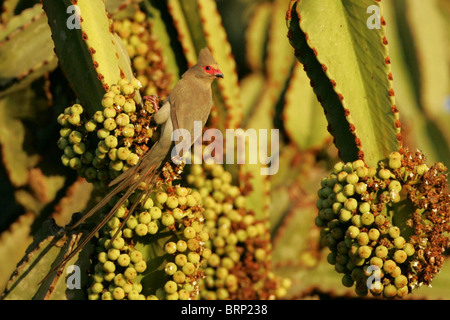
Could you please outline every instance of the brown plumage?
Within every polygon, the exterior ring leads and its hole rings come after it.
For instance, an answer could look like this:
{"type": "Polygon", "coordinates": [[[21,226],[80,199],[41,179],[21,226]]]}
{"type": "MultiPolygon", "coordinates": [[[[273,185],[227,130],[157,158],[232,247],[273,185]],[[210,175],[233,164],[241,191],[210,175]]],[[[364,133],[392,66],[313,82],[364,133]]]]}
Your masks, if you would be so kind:
{"type": "MultiPolygon", "coordinates": [[[[108,203],[111,199],[122,191],[127,190],[109,212],[68,256],[63,259],[49,274],[59,269],[67,262],[73,258],[112,217],[118,209],[138,187],[143,182],[147,183],[145,190],[140,190],[140,195],[135,199],[140,199],[144,193],[148,197],[166,161],[170,159],[171,148],[173,147],[172,136],[173,131],[179,128],[188,130],[193,138],[190,145],[192,145],[198,137],[194,137],[194,121],[202,121],[202,129],[209,116],[213,102],[211,85],[215,78],[223,76],[217,64],[208,48],[204,48],[199,53],[198,62],[184,73],[173,89],[161,108],[154,114],[153,118],[157,124],[161,124],[161,133],[160,138],[147,153],[141,159],[137,165],[129,169],[111,182],[109,186],[115,186],[101,201],[92,208],[78,221],[73,225],[71,229],[78,227],[87,219],[108,203]]],[[[121,226],[125,225],[127,219],[141,201],[137,201],[131,206],[127,216],[121,226]]],[[[112,240],[117,236],[121,228],[118,229],[112,240]]]]}

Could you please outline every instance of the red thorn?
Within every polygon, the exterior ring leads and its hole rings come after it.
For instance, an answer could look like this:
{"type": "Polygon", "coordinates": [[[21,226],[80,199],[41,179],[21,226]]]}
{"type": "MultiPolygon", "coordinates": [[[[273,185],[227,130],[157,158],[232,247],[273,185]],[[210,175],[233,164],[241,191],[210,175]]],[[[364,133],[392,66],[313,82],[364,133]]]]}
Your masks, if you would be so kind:
{"type": "Polygon", "coordinates": [[[358,159],[363,160],[364,160],[364,152],[361,150],[359,150],[358,153],[358,159]]]}
{"type": "Polygon", "coordinates": [[[318,54],[316,49],[314,47],[313,49],[314,55],[317,56],[318,54]]]}
{"type": "Polygon", "coordinates": [[[356,129],[354,125],[355,124],[350,124],[349,127],[350,132],[353,133],[354,133],[356,129]]]}
{"type": "Polygon", "coordinates": [[[99,66],[98,62],[94,61],[93,64],[93,65],[96,70],[99,66]]]}
{"type": "Polygon", "coordinates": [[[389,96],[395,96],[394,89],[390,89],[389,92],[389,96]]]}
{"type": "Polygon", "coordinates": [[[322,64],[322,69],[325,73],[327,70],[327,68],[325,64],[322,64]]]}
{"type": "Polygon", "coordinates": [[[390,64],[391,62],[389,57],[388,55],[385,59],[385,64],[390,64]]]}
{"type": "Polygon", "coordinates": [[[355,138],[355,143],[358,148],[362,147],[361,146],[361,140],[359,138],[355,138]]]}
{"type": "Polygon", "coordinates": [[[339,93],[338,94],[338,99],[341,101],[345,100],[344,99],[343,95],[339,93]]]}
{"type": "Polygon", "coordinates": [[[88,40],[88,38],[87,34],[83,31],[82,32],[82,38],[84,41],[88,40]]]}
{"type": "Polygon", "coordinates": [[[335,80],[331,79],[330,80],[330,81],[333,87],[337,87],[335,86],[337,85],[335,80]]]}
{"type": "Polygon", "coordinates": [[[383,43],[384,45],[388,45],[388,41],[386,37],[384,35],[383,39],[383,43]]]}
{"type": "Polygon", "coordinates": [[[392,81],[393,80],[393,76],[392,73],[389,73],[388,75],[388,79],[392,81]]]}
{"type": "Polygon", "coordinates": [[[401,142],[403,139],[402,134],[400,133],[398,133],[396,137],[399,142],[401,142]]]}
{"type": "Polygon", "coordinates": [[[391,110],[392,110],[393,113],[398,113],[399,111],[396,105],[393,105],[391,110]]]}
{"type": "Polygon", "coordinates": [[[394,125],[395,125],[396,128],[401,128],[401,122],[398,120],[396,120],[394,125]]]}
{"type": "Polygon", "coordinates": [[[104,76],[103,75],[99,73],[97,77],[100,81],[103,81],[104,80],[104,76]]]}
{"type": "Polygon", "coordinates": [[[384,18],[385,17],[380,17],[380,19],[381,25],[386,26],[386,22],[384,18]]]}

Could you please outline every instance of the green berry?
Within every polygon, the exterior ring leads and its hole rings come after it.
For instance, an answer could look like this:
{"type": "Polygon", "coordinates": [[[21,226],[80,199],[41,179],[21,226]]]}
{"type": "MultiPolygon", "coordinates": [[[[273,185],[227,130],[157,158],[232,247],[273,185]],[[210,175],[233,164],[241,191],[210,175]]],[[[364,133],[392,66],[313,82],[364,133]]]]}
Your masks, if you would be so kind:
{"type": "Polygon", "coordinates": [[[396,180],[392,180],[389,184],[388,186],[388,190],[391,191],[393,190],[397,192],[401,192],[402,188],[402,186],[400,182],[396,180]]]}
{"type": "Polygon", "coordinates": [[[169,282],[168,280],[164,286],[164,290],[167,292],[165,293],[171,294],[176,292],[178,287],[177,283],[175,281],[169,280],[169,282]]]}
{"type": "Polygon", "coordinates": [[[130,156],[131,152],[127,147],[121,147],[117,149],[117,158],[120,160],[125,160],[130,156]]]}
{"type": "Polygon", "coordinates": [[[394,252],[394,256],[393,256],[396,263],[400,264],[406,261],[407,257],[408,257],[405,251],[400,249],[394,252]]]}
{"type": "Polygon", "coordinates": [[[115,300],[120,300],[124,299],[125,295],[125,292],[122,287],[117,287],[113,290],[112,294],[115,300]]]}
{"type": "Polygon", "coordinates": [[[120,113],[116,118],[116,122],[119,126],[123,127],[129,124],[130,123],[130,119],[128,115],[129,114],[124,113],[120,113]]]}
{"type": "Polygon", "coordinates": [[[356,238],[357,241],[359,245],[363,246],[368,244],[370,239],[369,238],[368,234],[365,232],[360,232],[356,238]]]}
{"type": "Polygon", "coordinates": [[[389,167],[392,169],[397,169],[401,167],[401,161],[402,157],[400,153],[398,152],[392,152],[389,156],[389,167]]]}
{"type": "Polygon", "coordinates": [[[116,136],[112,135],[108,135],[110,136],[106,137],[104,141],[106,146],[110,149],[112,148],[116,148],[118,144],[118,140],[116,136]]]}
{"type": "Polygon", "coordinates": [[[390,237],[394,239],[400,236],[400,229],[398,227],[394,226],[392,227],[390,227],[388,231],[390,237]]]}
{"type": "Polygon", "coordinates": [[[106,261],[103,265],[103,270],[107,273],[113,273],[115,270],[115,264],[111,261],[106,261]]]}
{"type": "Polygon", "coordinates": [[[178,254],[176,255],[174,260],[177,265],[182,267],[183,266],[187,263],[187,256],[183,254],[178,254]]]}
{"type": "Polygon", "coordinates": [[[168,208],[172,209],[176,208],[179,204],[178,198],[175,196],[169,196],[167,199],[166,204],[168,208]]]}
{"type": "Polygon", "coordinates": [[[129,280],[133,280],[135,277],[136,279],[137,273],[136,269],[131,267],[127,267],[125,271],[124,272],[124,276],[129,280]]]}
{"type": "Polygon", "coordinates": [[[161,204],[163,204],[167,201],[168,197],[167,193],[163,192],[158,192],[155,197],[156,201],[161,204]]]}
{"type": "Polygon", "coordinates": [[[58,148],[62,150],[66,149],[64,148],[68,146],[69,146],[69,141],[65,138],[62,137],[58,139],[57,144],[58,148]]]}
{"type": "Polygon", "coordinates": [[[361,258],[365,259],[369,258],[372,252],[372,250],[369,246],[363,245],[358,248],[358,254],[361,258]]]}
{"type": "Polygon", "coordinates": [[[79,169],[83,166],[82,165],[80,158],[76,157],[72,158],[71,158],[69,162],[69,167],[71,167],[73,169],[79,169]]]}
{"type": "Polygon", "coordinates": [[[139,160],[139,156],[137,154],[133,153],[132,152],[126,160],[126,162],[129,166],[133,166],[137,164],[139,160]]]}
{"type": "Polygon", "coordinates": [[[172,214],[167,212],[168,213],[164,213],[161,218],[161,222],[165,227],[170,226],[174,224],[175,222],[175,220],[172,214]]]}
{"type": "Polygon", "coordinates": [[[86,147],[84,143],[82,142],[78,143],[73,145],[73,149],[74,153],[80,155],[84,154],[85,150],[86,152],[86,147]]]}
{"type": "Polygon", "coordinates": [[[81,120],[81,118],[79,114],[71,114],[68,118],[67,120],[70,124],[75,126],[79,124],[80,124],[81,120]]]}
{"type": "Polygon", "coordinates": [[[177,270],[177,266],[176,264],[172,262],[168,262],[165,267],[165,273],[168,275],[174,275],[177,270]]]}
{"type": "Polygon", "coordinates": [[[407,277],[403,275],[397,275],[394,280],[395,286],[399,289],[405,287],[408,283],[407,277]]]}
{"type": "Polygon", "coordinates": [[[120,255],[120,250],[119,250],[112,248],[113,249],[109,249],[107,254],[109,259],[112,260],[117,260],[120,255]]]}
{"type": "Polygon", "coordinates": [[[104,120],[103,125],[106,130],[110,131],[114,130],[117,126],[117,124],[114,118],[111,117],[104,120]]]}
{"type": "Polygon", "coordinates": [[[415,170],[418,175],[422,175],[429,170],[428,169],[428,168],[426,164],[421,164],[417,166],[416,165],[415,170]]]}
{"type": "Polygon", "coordinates": [[[137,263],[136,262],[134,266],[135,270],[139,273],[143,273],[146,270],[147,266],[146,261],[142,260],[137,263]]]}
{"type": "Polygon", "coordinates": [[[89,132],[93,132],[96,128],[97,125],[95,121],[94,120],[90,120],[85,123],[85,129],[89,132]]]}
{"type": "Polygon", "coordinates": [[[358,204],[356,199],[352,198],[347,198],[349,199],[345,200],[344,205],[345,209],[350,210],[348,211],[353,211],[357,209],[358,204]]]}
{"type": "Polygon", "coordinates": [[[125,137],[129,138],[133,137],[135,132],[134,130],[134,126],[132,124],[128,124],[124,126],[122,130],[122,135],[125,137]]]}
{"type": "Polygon", "coordinates": [[[341,222],[345,222],[349,221],[352,217],[352,213],[348,210],[343,208],[339,210],[339,219],[341,222]]]}
{"type": "Polygon", "coordinates": [[[347,230],[347,235],[354,239],[359,235],[360,231],[358,227],[354,226],[350,226],[347,230]]]}
{"type": "Polygon", "coordinates": [[[119,94],[114,97],[114,103],[118,106],[124,106],[126,99],[123,95],[119,94]]]}
{"type": "Polygon", "coordinates": [[[344,187],[343,191],[346,196],[349,197],[353,195],[354,195],[355,191],[355,185],[353,184],[348,184],[344,187]]]}
{"type": "Polygon", "coordinates": [[[353,184],[354,185],[358,182],[359,178],[357,174],[355,173],[349,173],[346,178],[346,182],[349,184],[353,184]]]}
{"type": "Polygon", "coordinates": [[[146,224],[140,223],[135,227],[134,232],[139,236],[145,236],[148,232],[148,226],[146,224]]]}
{"type": "Polygon", "coordinates": [[[410,256],[414,254],[415,252],[414,246],[410,243],[406,243],[403,249],[408,256],[410,256]]]}
{"type": "Polygon", "coordinates": [[[171,241],[167,243],[166,242],[165,249],[166,253],[171,254],[175,253],[177,250],[177,246],[175,242],[171,241]]]}
{"type": "Polygon", "coordinates": [[[364,202],[360,204],[358,210],[359,208],[359,212],[363,214],[371,212],[370,211],[370,204],[368,202],[364,202]]]}
{"type": "Polygon", "coordinates": [[[399,236],[395,238],[393,242],[395,247],[395,248],[399,249],[403,249],[406,243],[406,241],[403,236],[399,236]]]}
{"type": "Polygon", "coordinates": [[[383,292],[384,297],[389,298],[394,298],[397,294],[397,289],[394,285],[388,284],[390,285],[385,286],[383,292]]]}
{"type": "Polygon", "coordinates": [[[375,252],[376,256],[380,258],[384,258],[386,257],[388,253],[388,249],[384,246],[382,245],[378,245],[375,250],[375,252]]]}
{"type": "Polygon", "coordinates": [[[140,251],[136,250],[132,252],[131,251],[130,256],[131,262],[135,263],[139,263],[137,262],[142,261],[143,257],[142,253],[140,251]]]}
{"type": "Polygon", "coordinates": [[[136,106],[135,101],[131,99],[127,99],[124,104],[123,106],[123,110],[124,112],[129,114],[135,112],[136,110],[136,106]]]}
{"type": "Polygon", "coordinates": [[[183,283],[185,281],[186,277],[185,273],[183,273],[183,271],[178,270],[178,272],[177,270],[173,276],[173,280],[177,283],[183,283]]]}
{"type": "Polygon", "coordinates": [[[94,114],[93,119],[98,123],[104,123],[102,122],[106,119],[105,118],[102,111],[96,111],[94,114]]]}
{"type": "Polygon", "coordinates": [[[361,221],[364,225],[368,226],[372,224],[373,223],[375,219],[372,213],[368,212],[361,215],[361,221]]]}
{"type": "Polygon", "coordinates": [[[397,266],[395,262],[395,261],[388,259],[390,260],[386,260],[383,265],[383,270],[388,273],[390,273],[394,272],[397,266]]]}
{"type": "Polygon", "coordinates": [[[358,182],[355,186],[355,191],[356,193],[362,195],[360,194],[364,194],[367,190],[367,184],[363,182],[358,182]]]}
{"type": "Polygon", "coordinates": [[[196,236],[196,232],[193,227],[186,227],[183,231],[183,233],[186,239],[191,239],[195,237],[196,236]]]}
{"type": "Polygon", "coordinates": [[[117,259],[117,263],[122,267],[127,267],[130,263],[130,257],[129,255],[124,253],[125,254],[121,254],[117,259]]]}
{"type": "Polygon", "coordinates": [[[148,226],[148,233],[151,234],[156,234],[158,230],[158,225],[155,221],[151,221],[147,226],[148,226]]]}
{"type": "Polygon", "coordinates": [[[368,231],[369,240],[370,239],[372,241],[377,241],[380,236],[380,231],[378,229],[372,228],[368,231]]]}
{"type": "Polygon", "coordinates": [[[380,169],[378,173],[379,178],[383,180],[386,180],[390,178],[391,177],[391,173],[390,170],[386,169],[380,169]]]}
{"type": "Polygon", "coordinates": [[[191,275],[195,272],[195,268],[196,269],[194,264],[190,262],[186,262],[182,267],[182,271],[187,275],[191,275]]]}
{"type": "Polygon", "coordinates": [[[100,139],[104,139],[110,135],[110,134],[109,130],[105,129],[106,128],[102,128],[97,131],[97,137],[100,139]]]}
{"type": "MultiPolygon", "coordinates": [[[[162,214],[162,213],[161,209],[155,206],[151,208],[149,210],[152,220],[156,220],[161,218],[162,214]]],[[[159,202],[157,198],[156,200],[159,202]]]]}

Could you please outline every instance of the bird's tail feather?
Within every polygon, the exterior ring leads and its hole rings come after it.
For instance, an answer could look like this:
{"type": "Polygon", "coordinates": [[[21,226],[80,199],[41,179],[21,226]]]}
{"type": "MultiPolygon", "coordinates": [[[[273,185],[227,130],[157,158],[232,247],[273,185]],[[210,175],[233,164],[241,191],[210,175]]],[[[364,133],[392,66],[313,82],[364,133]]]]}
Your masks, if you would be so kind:
{"type": "Polygon", "coordinates": [[[115,204],[113,207],[102,219],[74,249],[48,273],[41,283],[51,275],[54,271],[58,270],[62,267],[76,255],[95,235],[113,216],[116,212],[136,189],[146,180],[146,185],[144,189],[140,191],[136,201],[131,206],[127,215],[121,225],[113,236],[110,243],[112,243],[126,224],[128,218],[132,215],[138,204],[142,202],[142,197],[146,192],[147,194],[144,201],[147,200],[154,185],[162,169],[161,163],[156,163],[152,165],[148,162],[147,168],[143,168],[138,174],[128,175],[98,203],[79,221],[70,229],[72,229],[84,222],[86,218],[92,215],[105,205],[116,195],[125,189],[128,188],[127,190],[115,204]]]}

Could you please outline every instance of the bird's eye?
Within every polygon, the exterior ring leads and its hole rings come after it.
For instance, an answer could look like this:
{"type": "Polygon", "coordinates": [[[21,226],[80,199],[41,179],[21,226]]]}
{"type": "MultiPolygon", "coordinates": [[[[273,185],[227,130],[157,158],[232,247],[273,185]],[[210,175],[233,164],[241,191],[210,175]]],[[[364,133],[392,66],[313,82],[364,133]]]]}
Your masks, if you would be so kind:
{"type": "Polygon", "coordinates": [[[211,67],[210,66],[206,66],[205,69],[205,70],[210,71],[211,69],[211,67]]]}

